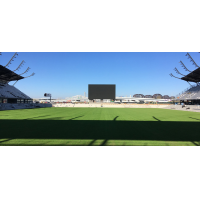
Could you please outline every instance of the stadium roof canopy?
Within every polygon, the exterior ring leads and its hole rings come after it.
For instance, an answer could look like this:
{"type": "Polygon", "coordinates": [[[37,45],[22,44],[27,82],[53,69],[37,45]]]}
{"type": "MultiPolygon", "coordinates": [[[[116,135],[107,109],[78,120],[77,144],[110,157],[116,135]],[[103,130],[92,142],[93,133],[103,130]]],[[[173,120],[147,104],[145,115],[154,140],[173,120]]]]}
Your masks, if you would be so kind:
{"type": "Polygon", "coordinates": [[[193,71],[187,75],[181,78],[182,80],[192,82],[196,82],[194,83],[200,82],[200,68],[197,69],[193,71]]]}
{"type": "Polygon", "coordinates": [[[21,76],[12,71],[1,65],[0,66],[0,80],[7,81],[15,81],[20,80],[25,78],[21,76]]]}

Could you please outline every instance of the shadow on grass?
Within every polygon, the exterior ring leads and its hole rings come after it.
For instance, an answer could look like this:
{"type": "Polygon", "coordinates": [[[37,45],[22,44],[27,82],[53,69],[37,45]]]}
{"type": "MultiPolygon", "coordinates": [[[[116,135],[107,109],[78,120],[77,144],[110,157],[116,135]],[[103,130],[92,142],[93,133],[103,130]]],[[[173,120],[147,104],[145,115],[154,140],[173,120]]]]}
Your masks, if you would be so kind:
{"type": "Polygon", "coordinates": [[[9,137],[9,139],[5,139],[1,141],[0,142],[1,143],[9,141],[15,138],[10,139],[9,137]]]}
{"type": "Polygon", "coordinates": [[[200,146],[200,141],[195,142],[197,141],[191,141],[194,145],[199,146],[200,146]]]}
{"type": "Polygon", "coordinates": [[[152,116],[155,120],[160,121],[162,121],[156,118],[156,117],[152,116]]]}
{"type": "Polygon", "coordinates": [[[41,118],[51,116],[49,115],[41,115],[39,116],[25,119],[22,120],[30,120],[39,118],[43,117],[41,118]]]}
{"type": "Polygon", "coordinates": [[[98,139],[102,139],[106,141],[101,144],[104,145],[107,140],[145,140],[180,141],[192,141],[195,145],[199,145],[200,137],[199,126],[200,128],[200,122],[177,122],[155,121],[116,121],[118,115],[113,121],[91,120],[59,120],[59,118],[55,118],[42,120],[0,120],[0,139],[57,139],[92,139],[91,145],[98,139]]]}
{"type": "Polygon", "coordinates": [[[200,119],[195,118],[191,117],[188,118],[194,119],[200,121],[200,119]]]}
{"type": "Polygon", "coordinates": [[[69,119],[70,120],[71,120],[82,117],[85,115],[81,116],[80,116],[69,119]]]}

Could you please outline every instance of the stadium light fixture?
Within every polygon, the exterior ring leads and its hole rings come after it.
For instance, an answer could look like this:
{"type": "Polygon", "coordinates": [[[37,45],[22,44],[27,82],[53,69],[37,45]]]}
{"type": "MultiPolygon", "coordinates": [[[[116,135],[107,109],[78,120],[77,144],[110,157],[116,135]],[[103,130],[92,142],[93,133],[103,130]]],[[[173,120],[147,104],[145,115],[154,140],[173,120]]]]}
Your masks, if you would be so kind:
{"type": "Polygon", "coordinates": [[[189,61],[194,63],[192,64],[194,65],[198,68],[200,68],[193,59],[189,53],[188,53],[185,55],[189,57],[187,58],[191,60],[189,61]]]}
{"type": "Polygon", "coordinates": [[[182,79],[175,76],[171,73],[169,75],[172,77],[179,79],[182,79]]]}
{"type": "Polygon", "coordinates": [[[14,62],[14,58],[16,58],[17,54],[18,56],[17,52],[16,52],[9,61],[5,67],[9,67],[9,65],[10,65],[13,60],[14,62]]]}
{"type": "Polygon", "coordinates": [[[20,64],[13,72],[18,70],[24,65],[25,61],[23,60],[20,64]]]}
{"type": "Polygon", "coordinates": [[[174,70],[177,71],[175,72],[183,76],[186,76],[182,74],[181,74],[175,66],[174,70]]]}
{"type": "Polygon", "coordinates": [[[181,64],[183,68],[187,71],[191,72],[193,71],[188,70],[186,66],[184,65],[182,61],[180,61],[181,64]]]}
{"type": "Polygon", "coordinates": [[[35,73],[33,73],[29,76],[23,78],[27,78],[35,75],[35,73]]]}
{"type": "Polygon", "coordinates": [[[21,74],[20,75],[20,76],[26,73],[30,70],[29,66],[26,70],[26,71],[21,74]]]}

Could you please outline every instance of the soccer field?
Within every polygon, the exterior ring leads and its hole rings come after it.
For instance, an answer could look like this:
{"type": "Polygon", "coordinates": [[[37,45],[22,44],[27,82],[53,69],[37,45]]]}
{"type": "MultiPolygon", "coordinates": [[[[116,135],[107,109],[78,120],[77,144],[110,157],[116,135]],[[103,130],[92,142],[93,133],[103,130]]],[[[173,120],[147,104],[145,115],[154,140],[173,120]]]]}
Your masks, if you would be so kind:
{"type": "Polygon", "coordinates": [[[10,110],[4,111],[0,111],[0,146],[11,145],[65,145],[69,146],[74,145],[93,145],[112,146],[116,145],[135,146],[175,146],[179,145],[183,146],[200,145],[200,113],[194,112],[179,111],[175,110],[144,108],[40,108],[36,109],[10,110]]]}

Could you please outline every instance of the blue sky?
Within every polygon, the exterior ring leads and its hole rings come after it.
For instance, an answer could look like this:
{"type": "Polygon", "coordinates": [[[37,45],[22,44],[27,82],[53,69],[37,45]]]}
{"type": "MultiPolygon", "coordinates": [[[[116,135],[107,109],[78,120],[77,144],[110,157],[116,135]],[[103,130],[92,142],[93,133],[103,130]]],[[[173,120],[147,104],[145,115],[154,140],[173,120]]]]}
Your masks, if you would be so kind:
{"type": "MultiPolygon", "coordinates": [[[[18,74],[23,73],[27,67],[31,68],[27,76],[34,72],[35,72],[35,76],[19,81],[15,86],[28,95],[33,98],[42,98],[45,93],[51,93],[53,98],[64,98],[76,95],[84,95],[84,92],[88,93],[88,84],[116,84],[116,96],[128,96],[136,94],[145,94],[143,95],[159,93],[163,95],[176,95],[188,87],[189,87],[189,83],[170,77],[169,74],[172,73],[180,77],[173,69],[177,67],[181,73],[186,74],[188,73],[180,65],[180,60],[185,64],[188,69],[192,70],[196,69],[190,60],[185,56],[187,52],[171,52],[167,53],[157,52],[143,52],[139,53],[131,52],[102,52],[82,52],[78,53],[62,52],[18,52],[18,56],[14,60],[8,69],[15,70],[22,60],[25,60],[25,65],[18,72],[18,74]]],[[[0,59],[0,64],[5,66],[15,52],[2,52],[0,59]]],[[[200,65],[200,53],[194,52],[189,52],[198,65],[200,65]]]]}

